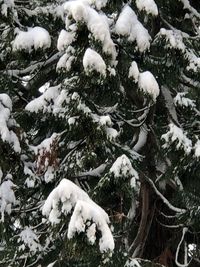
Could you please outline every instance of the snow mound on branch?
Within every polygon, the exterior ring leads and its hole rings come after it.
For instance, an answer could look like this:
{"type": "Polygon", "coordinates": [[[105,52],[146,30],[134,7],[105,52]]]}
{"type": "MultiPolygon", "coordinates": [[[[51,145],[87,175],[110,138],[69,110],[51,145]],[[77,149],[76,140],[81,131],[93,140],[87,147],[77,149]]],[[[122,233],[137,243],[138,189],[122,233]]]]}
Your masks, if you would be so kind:
{"type": "Polygon", "coordinates": [[[75,54],[75,50],[72,46],[68,46],[68,48],[67,48],[65,53],[59,60],[57,64],[57,70],[61,70],[62,69],[68,71],[72,70],[71,69],[72,64],[75,59],[74,52],[75,54]]]}
{"type": "Polygon", "coordinates": [[[131,176],[136,177],[134,178],[139,179],[139,177],[137,171],[133,168],[131,163],[128,157],[124,154],[122,156],[118,157],[116,161],[114,163],[110,169],[110,172],[113,173],[116,178],[124,176],[124,177],[131,176]]]}
{"type": "Polygon", "coordinates": [[[200,140],[198,140],[195,145],[194,147],[195,151],[195,156],[199,158],[200,156],[200,140]]]}
{"type": "Polygon", "coordinates": [[[187,137],[184,133],[182,129],[176,126],[175,124],[171,123],[169,125],[170,130],[165,134],[164,134],[160,137],[165,140],[166,143],[163,146],[163,148],[169,148],[171,143],[176,143],[176,148],[179,149],[183,149],[187,155],[188,154],[191,152],[192,148],[192,144],[191,140],[187,138],[187,137]]]}
{"type": "Polygon", "coordinates": [[[102,236],[99,241],[99,246],[102,253],[108,250],[113,250],[114,248],[114,244],[112,235],[108,225],[107,213],[105,217],[104,211],[102,214],[102,209],[98,209],[100,207],[95,204],[90,202],[90,203],[83,201],[79,200],[76,205],[68,227],[68,238],[71,239],[75,234],[76,233],[85,232],[86,228],[86,223],[88,220],[93,222],[93,223],[87,230],[87,236],[89,241],[93,244],[94,244],[96,238],[95,233],[96,235],[96,226],[99,231],[101,231],[102,236]]]}
{"type": "Polygon", "coordinates": [[[64,90],[60,91],[60,87],[59,85],[57,86],[47,88],[45,92],[39,97],[31,101],[26,105],[25,110],[30,111],[28,112],[33,112],[37,113],[41,111],[44,113],[49,112],[47,113],[52,113],[56,115],[58,114],[62,115],[63,108],[62,107],[63,102],[67,99],[66,90],[64,90]]]}
{"type": "Polygon", "coordinates": [[[108,1],[109,0],[80,0],[83,2],[87,3],[92,6],[94,6],[99,10],[104,7],[105,7],[108,1]]]}
{"type": "Polygon", "coordinates": [[[140,73],[136,62],[134,60],[131,64],[130,68],[129,69],[129,73],[128,77],[131,78],[133,78],[135,82],[138,82],[139,75],[140,73]]]}
{"type": "Polygon", "coordinates": [[[32,28],[28,28],[28,30],[27,32],[21,31],[19,31],[16,37],[13,42],[12,47],[13,45],[13,51],[20,50],[26,50],[30,52],[32,49],[33,48],[36,50],[41,48],[46,49],[44,48],[49,48],[51,45],[51,39],[49,34],[48,31],[41,27],[36,27],[32,28]]]}
{"type": "Polygon", "coordinates": [[[19,141],[17,135],[11,130],[9,130],[8,125],[9,125],[13,124],[13,120],[11,120],[12,102],[10,98],[7,94],[0,94],[0,138],[1,138],[3,142],[8,142],[13,148],[15,152],[20,153],[21,151],[21,149],[19,141]]]}
{"type": "Polygon", "coordinates": [[[113,61],[115,61],[117,54],[114,43],[113,42],[111,38],[110,33],[108,21],[105,15],[101,14],[100,14],[88,5],[87,1],[75,0],[77,1],[69,1],[64,4],[64,8],[68,15],[71,15],[76,22],[81,22],[86,24],[88,29],[92,34],[95,40],[97,40],[101,42],[103,47],[103,52],[112,56],[113,61]]]}
{"type": "Polygon", "coordinates": [[[194,108],[196,107],[195,102],[195,101],[190,99],[184,96],[187,94],[184,92],[180,93],[177,93],[176,98],[175,96],[174,101],[175,105],[177,105],[185,107],[189,107],[194,108]]]}
{"type": "Polygon", "coordinates": [[[124,267],[142,267],[139,263],[137,259],[131,259],[127,261],[124,267]]]}
{"type": "Polygon", "coordinates": [[[138,9],[141,11],[143,10],[146,11],[147,14],[152,14],[150,15],[157,16],[158,14],[158,9],[156,3],[155,4],[154,0],[136,0],[136,4],[138,9]]]}
{"type": "Polygon", "coordinates": [[[145,51],[150,47],[150,42],[151,38],[147,30],[138,20],[137,16],[133,10],[127,5],[126,5],[123,9],[116,23],[115,28],[116,33],[123,36],[128,37],[128,41],[132,42],[136,41],[137,47],[140,52],[144,52],[145,51]]]}
{"type": "Polygon", "coordinates": [[[20,249],[25,250],[25,246],[27,246],[32,253],[34,254],[38,251],[42,251],[42,246],[40,245],[38,236],[34,232],[31,228],[27,227],[25,227],[25,229],[20,232],[18,242],[22,241],[23,243],[24,244],[20,246],[20,249]]]}
{"type": "Polygon", "coordinates": [[[9,179],[7,180],[5,180],[0,186],[0,205],[1,217],[1,221],[4,222],[4,214],[6,211],[9,215],[11,212],[11,208],[12,204],[15,205],[16,200],[15,195],[13,190],[16,185],[9,179]]]}
{"type": "Polygon", "coordinates": [[[142,91],[146,94],[147,94],[151,95],[154,101],[155,101],[158,96],[160,92],[159,86],[155,78],[151,72],[147,71],[140,73],[138,81],[138,85],[141,91],[142,91]]]}
{"type": "Polygon", "coordinates": [[[186,56],[186,58],[189,62],[189,64],[186,69],[189,71],[190,71],[190,70],[195,72],[199,71],[200,67],[200,57],[198,57],[190,50],[191,51],[186,51],[185,58],[186,56]]]}
{"type": "Polygon", "coordinates": [[[13,9],[15,6],[14,0],[5,0],[3,1],[1,1],[1,10],[0,9],[1,14],[5,16],[6,18],[8,15],[8,11],[9,9],[13,9]],[[3,2],[3,5],[2,3],[3,2]]]}
{"type": "Polygon", "coordinates": [[[61,30],[61,31],[58,38],[57,45],[57,49],[60,51],[64,51],[75,39],[76,32],[74,31],[75,32],[71,31],[73,32],[68,32],[65,30],[61,30]]]}
{"type": "Polygon", "coordinates": [[[76,232],[78,233],[86,231],[89,242],[94,243],[96,236],[96,228],[100,231],[102,236],[99,241],[100,250],[102,253],[106,251],[114,249],[114,242],[112,234],[108,226],[109,222],[109,218],[107,214],[103,209],[90,199],[87,193],[80,188],[68,179],[63,179],[59,184],[50,194],[44,204],[42,211],[43,215],[49,218],[49,220],[52,224],[56,224],[60,222],[61,213],[66,214],[66,215],[72,212],[72,215],[69,223],[68,232],[68,238],[70,239],[74,236],[76,232]],[[95,227],[91,225],[87,229],[88,223],[87,225],[88,219],[91,223],[95,223],[95,227]],[[62,205],[61,211],[59,208],[60,202],[62,205]]]}
{"type": "Polygon", "coordinates": [[[89,48],[88,48],[85,53],[83,59],[83,63],[84,69],[86,73],[91,72],[93,70],[97,71],[99,73],[103,76],[106,76],[106,65],[103,59],[100,54],[99,54],[95,51],[89,48]]]}
{"type": "Polygon", "coordinates": [[[162,28],[161,27],[159,35],[164,36],[169,43],[169,47],[172,48],[177,49],[183,52],[185,51],[185,46],[183,42],[183,38],[181,34],[178,31],[168,30],[164,28],[162,28]]]}

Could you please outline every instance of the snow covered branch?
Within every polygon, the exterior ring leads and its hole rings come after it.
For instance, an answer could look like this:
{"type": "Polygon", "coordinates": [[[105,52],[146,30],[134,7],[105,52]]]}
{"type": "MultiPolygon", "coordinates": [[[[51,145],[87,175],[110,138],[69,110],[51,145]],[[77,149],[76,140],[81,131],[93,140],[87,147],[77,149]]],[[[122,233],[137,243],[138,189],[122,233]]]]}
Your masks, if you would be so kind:
{"type": "Polygon", "coordinates": [[[57,224],[61,221],[60,217],[62,213],[66,215],[72,213],[68,229],[68,238],[71,239],[77,233],[86,232],[88,240],[93,245],[96,239],[96,234],[97,230],[101,232],[101,237],[99,241],[99,245],[101,253],[108,251],[113,251],[114,247],[114,242],[113,237],[108,225],[109,223],[109,218],[106,212],[102,208],[92,201],[86,192],[85,192],[72,182],[64,178],[60,183],[50,194],[45,202],[42,211],[43,215],[47,216],[52,224],[57,224]],[[61,210],[59,208],[59,203],[63,204],[61,210]],[[88,221],[90,222],[88,225],[88,221]]]}

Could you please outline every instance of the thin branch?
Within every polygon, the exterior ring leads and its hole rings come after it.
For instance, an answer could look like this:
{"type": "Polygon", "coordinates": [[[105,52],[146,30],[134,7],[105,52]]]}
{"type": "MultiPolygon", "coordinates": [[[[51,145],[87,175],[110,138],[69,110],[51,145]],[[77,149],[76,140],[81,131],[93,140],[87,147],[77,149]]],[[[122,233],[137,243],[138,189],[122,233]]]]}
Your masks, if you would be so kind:
{"type": "Polygon", "coordinates": [[[185,213],[186,211],[186,209],[184,209],[178,208],[172,205],[160,192],[155,185],[154,182],[145,175],[145,177],[149,183],[153,188],[155,192],[168,207],[170,209],[177,213],[185,213]]]}

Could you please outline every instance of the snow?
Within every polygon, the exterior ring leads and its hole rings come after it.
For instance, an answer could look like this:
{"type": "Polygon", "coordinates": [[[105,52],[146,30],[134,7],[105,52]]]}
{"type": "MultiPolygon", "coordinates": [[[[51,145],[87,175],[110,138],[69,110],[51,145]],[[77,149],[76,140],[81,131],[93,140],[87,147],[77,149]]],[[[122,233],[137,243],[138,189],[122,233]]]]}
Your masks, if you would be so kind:
{"type": "Polygon", "coordinates": [[[69,126],[74,125],[76,121],[76,117],[70,117],[68,120],[68,122],[69,126]]]}
{"type": "Polygon", "coordinates": [[[193,71],[195,72],[199,71],[200,67],[200,57],[197,57],[193,52],[189,50],[190,51],[186,51],[185,58],[189,61],[189,65],[185,68],[189,71],[193,71]]]}
{"type": "Polygon", "coordinates": [[[12,100],[11,99],[7,94],[3,93],[1,94],[0,95],[0,102],[2,103],[4,107],[10,109],[8,110],[12,111],[12,100]]]}
{"type": "Polygon", "coordinates": [[[188,107],[194,108],[196,107],[195,102],[195,101],[190,99],[184,96],[187,94],[184,92],[180,93],[177,93],[176,97],[174,98],[174,102],[176,106],[179,105],[179,106],[188,107]]]}
{"type": "Polygon", "coordinates": [[[49,48],[51,45],[51,39],[49,34],[48,31],[41,27],[37,27],[39,26],[32,28],[28,28],[28,31],[24,32],[19,30],[16,37],[15,38],[12,45],[13,47],[13,51],[21,50],[25,50],[29,52],[31,52],[32,48],[36,49],[35,50],[43,48],[41,49],[44,49],[49,48]]]}
{"type": "Polygon", "coordinates": [[[40,251],[42,250],[42,246],[40,245],[38,237],[34,231],[30,228],[26,226],[24,230],[23,229],[19,235],[19,237],[18,242],[22,241],[23,245],[22,244],[19,248],[23,250],[25,250],[25,246],[27,246],[29,248],[30,252],[34,254],[38,251],[40,251]]]}
{"type": "Polygon", "coordinates": [[[128,37],[128,41],[132,42],[136,41],[137,47],[140,52],[145,52],[150,46],[150,42],[151,38],[147,30],[138,20],[137,16],[133,10],[127,4],[123,9],[116,23],[115,28],[116,33],[123,36],[128,37]]]}
{"type": "Polygon", "coordinates": [[[100,13],[100,14],[88,5],[87,1],[75,0],[77,1],[69,1],[64,4],[64,10],[68,13],[68,17],[70,14],[76,22],[82,22],[86,24],[88,29],[92,34],[95,40],[99,40],[102,44],[103,52],[112,56],[113,64],[115,60],[117,55],[117,54],[115,46],[111,38],[110,33],[108,21],[105,15],[104,15],[100,13]]]}
{"type": "Polygon", "coordinates": [[[119,134],[117,130],[111,127],[107,127],[106,130],[106,132],[108,140],[113,141],[111,140],[115,140],[118,136],[119,134]]]}
{"type": "Polygon", "coordinates": [[[51,87],[47,88],[45,92],[39,97],[31,101],[26,105],[25,110],[30,111],[28,112],[33,112],[38,113],[39,111],[43,111],[43,113],[47,112],[51,112],[52,111],[52,107],[51,107],[50,103],[54,101],[54,103],[59,96],[60,90],[59,91],[60,86],[53,86],[55,87],[51,87]]]}
{"type": "Polygon", "coordinates": [[[104,7],[105,7],[108,1],[109,0],[83,0],[81,1],[86,2],[90,5],[95,7],[99,10],[104,7]]]}
{"type": "MultiPolygon", "coordinates": [[[[114,248],[114,243],[112,234],[108,226],[109,218],[108,220],[107,213],[105,216],[105,212],[102,213],[102,209],[94,203],[88,203],[84,201],[78,200],[69,224],[68,231],[68,238],[71,239],[75,234],[76,233],[85,232],[86,224],[87,221],[93,221],[98,230],[100,231],[102,236],[99,241],[99,245],[101,253],[105,252],[108,250],[113,250],[114,248]]],[[[95,237],[96,232],[94,227],[93,225],[91,230],[89,227],[89,233],[87,230],[87,237],[89,237],[89,241],[94,243],[96,236],[95,237]]]]}
{"type": "Polygon", "coordinates": [[[57,49],[60,51],[64,51],[70,44],[71,46],[71,43],[75,41],[76,32],[74,31],[68,32],[65,30],[61,30],[61,31],[58,38],[57,45],[57,49]]]}
{"type": "Polygon", "coordinates": [[[137,171],[133,168],[131,163],[128,157],[124,154],[122,156],[118,157],[110,169],[110,172],[113,173],[115,178],[121,177],[125,177],[126,178],[131,177],[130,184],[132,188],[137,189],[137,180],[139,180],[139,177],[137,171]]]}
{"type": "Polygon", "coordinates": [[[127,261],[124,267],[141,267],[141,266],[137,260],[138,259],[131,259],[127,261]]]}
{"type": "Polygon", "coordinates": [[[195,145],[194,147],[195,151],[195,155],[198,159],[200,156],[200,140],[198,140],[195,145]]]}
{"type": "Polygon", "coordinates": [[[170,123],[169,126],[170,130],[165,134],[164,134],[160,137],[165,140],[166,143],[163,146],[163,148],[168,148],[170,145],[170,143],[176,143],[176,149],[183,149],[187,155],[188,154],[191,152],[192,148],[192,141],[189,139],[188,139],[186,135],[181,128],[172,123],[170,123]]]}
{"type": "Polygon", "coordinates": [[[71,69],[72,64],[75,59],[74,52],[75,54],[75,51],[73,47],[72,46],[68,46],[68,48],[67,48],[65,53],[59,60],[57,64],[57,70],[60,71],[58,70],[62,69],[66,71],[70,71],[71,69]]]}
{"type": "Polygon", "coordinates": [[[11,207],[12,203],[14,206],[16,201],[15,195],[13,189],[17,186],[9,179],[8,178],[11,176],[7,176],[7,178],[0,186],[0,205],[1,217],[1,221],[4,222],[4,214],[6,211],[9,215],[11,212],[11,207]]]}
{"type": "Polygon", "coordinates": [[[1,6],[1,14],[5,16],[6,18],[8,15],[8,9],[10,9],[14,8],[15,4],[14,5],[14,0],[5,0],[2,2],[4,2],[1,6]]]}
{"type": "Polygon", "coordinates": [[[128,77],[130,78],[134,78],[133,79],[137,84],[139,76],[140,73],[136,62],[134,60],[131,64],[130,68],[129,69],[129,73],[128,77]]]}
{"type": "Polygon", "coordinates": [[[99,241],[100,251],[103,252],[114,249],[114,242],[112,234],[108,226],[109,222],[109,218],[107,214],[103,209],[90,199],[87,193],[80,188],[68,179],[63,179],[59,184],[50,194],[44,204],[42,211],[43,215],[49,218],[49,220],[52,224],[56,224],[60,222],[60,217],[62,213],[66,215],[72,213],[68,228],[68,238],[71,239],[76,234],[74,233],[86,232],[89,242],[93,243],[96,238],[95,233],[96,235],[96,228],[100,231],[102,236],[99,241]],[[95,226],[91,226],[86,230],[88,221],[94,222],[95,226]],[[63,204],[61,210],[59,210],[59,203],[63,204]]]}
{"type": "Polygon", "coordinates": [[[158,8],[155,2],[153,1],[155,0],[136,0],[136,3],[137,7],[140,11],[144,10],[147,14],[152,14],[150,15],[157,16],[158,14],[158,8]]]}
{"type": "Polygon", "coordinates": [[[99,122],[103,127],[104,125],[111,126],[112,124],[112,123],[111,119],[109,115],[104,115],[106,116],[100,116],[99,121],[99,122]]]}
{"type": "Polygon", "coordinates": [[[164,28],[161,28],[159,34],[160,36],[164,36],[169,43],[169,48],[173,48],[179,50],[183,52],[185,51],[185,44],[183,42],[183,38],[180,32],[176,30],[168,30],[164,28]]]}
{"type": "Polygon", "coordinates": [[[138,85],[141,91],[143,91],[144,94],[149,94],[152,98],[155,101],[158,96],[160,92],[159,86],[155,78],[151,72],[147,71],[140,73],[138,81],[138,85]]]}
{"type": "Polygon", "coordinates": [[[16,153],[20,153],[21,151],[21,149],[19,141],[17,135],[11,130],[9,130],[8,125],[12,125],[16,123],[15,122],[11,117],[12,106],[12,102],[10,98],[7,94],[0,94],[0,138],[1,138],[3,142],[8,142],[13,148],[16,153]]]}
{"type": "Polygon", "coordinates": [[[106,65],[103,59],[100,54],[99,54],[95,51],[90,48],[88,48],[85,53],[83,59],[83,64],[85,72],[88,73],[94,70],[101,74],[101,75],[105,77],[106,75],[106,65]]]}

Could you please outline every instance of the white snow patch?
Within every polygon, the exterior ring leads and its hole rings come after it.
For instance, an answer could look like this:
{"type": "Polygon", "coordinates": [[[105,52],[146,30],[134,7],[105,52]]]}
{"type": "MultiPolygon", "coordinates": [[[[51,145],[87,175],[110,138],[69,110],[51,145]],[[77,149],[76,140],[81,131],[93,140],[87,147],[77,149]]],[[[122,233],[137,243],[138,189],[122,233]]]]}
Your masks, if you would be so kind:
{"type": "Polygon", "coordinates": [[[195,102],[195,101],[190,99],[184,96],[187,94],[184,92],[181,93],[177,93],[176,97],[174,98],[174,102],[177,107],[177,105],[181,106],[194,108],[196,107],[195,102]]]}
{"type": "Polygon", "coordinates": [[[99,10],[104,7],[105,7],[108,1],[109,0],[81,0],[81,1],[89,4],[90,5],[95,7],[99,10]]]}
{"type": "Polygon", "coordinates": [[[74,52],[75,54],[75,50],[72,46],[68,46],[68,48],[67,48],[65,53],[59,60],[57,64],[57,70],[63,69],[67,71],[70,71],[71,69],[72,64],[75,59],[74,52]]]}
{"type": "Polygon", "coordinates": [[[159,86],[155,78],[151,72],[147,71],[140,73],[138,83],[138,85],[141,91],[142,91],[146,94],[150,94],[154,101],[155,101],[158,96],[160,92],[159,86]]]}
{"type": "Polygon", "coordinates": [[[38,236],[36,234],[31,228],[27,227],[25,227],[25,229],[20,232],[18,242],[22,241],[23,243],[23,245],[19,246],[19,250],[20,249],[24,250],[26,245],[29,249],[31,253],[32,252],[34,255],[37,251],[41,251],[42,250],[42,246],[40,245],[38,236]]]}
{"type": "Polygon", "coordinates": [[[137,259],[131,259],[127,261],[124,267],[141,267],[141,266],[138,261],[137,259]]]}
{"type": "Polygon", "coordinates": [[[167,148],[169,147],[171,143],[176,143],[176,147],[177,149],[181,149],[181,148],[186,152],[184,153],[188,154],[191,152],[192,148],[192,141],[189,139],[188,139],[186,135],[181,128],[177,127],[174,123],[170,123],[169,126],[170,130],[165,134],[164,134],[160,137],[165,140],[166,143],[163,146],[163,148],[167,148]]]}
{"type": "Polygon", "coordinates": [[[57,48],[59,51],[63,51],[70,45],[71,45],[72,42],[76,40],[75,39],[76,34],[75,30],[70,32],[69,32],[65,30],[61,30],[61,31],[58,38],[57,44],[57,48]]]}
{"type": "Polygon", "coordinates": [[[155,0],[136,0],[136,3],[137,7],[140,11],[144,10],[147,14],[152,14],[150,15],[157,16],[158,14],[158,8],[155,2],[153,1],[155,0]]]}
{"type": "Polygon", "coordinates": [[[194,147],[195,151],[195,156],[199,158],[200,156],[200,140],[198,140],[195,145],[194,147]]]}
{"type": "Polygon", "coordinates": [[[69,1],[64,4],[64,8],[68,15],[71,15],[76,22],[84,22],[87,26],[88,30],[91,32],[95,39],[101,42],[103,46],[103,52],[112,56],[113,64],[114,64],[117,54],[115,46],[112,40],[110,35],[110,31],[108,21],[106,16],[102,14],[100,14],[88,5],[87,1],[75,0],[77,1],[69,1]]]}
{"type": "Polygon", "coordinates": [[[189,72],[190,70],[195,72],[199,71],[200,67],[200,57],[197,57],[190,49],[188,52],[187,50],[185,56],[187,60],[188,58],[189,64],[186,68],[189,72]]]}
{"type": "Polygon", "coordinates": [[[2,5],[1,6],[1,14],[5,16],[6,18],[8,15],[8,9],[13,9],[15,5],[14,2],[14,0],[4,0],[2,5]]]}
{"type": "Polygon", "coordinates": [[[15,152],[20,153],[21,151],[21,149],[19,141],[17,136],[11,129],[10,131],[8,127],[11,121],[12,122],[16,123],[15,122],[11,117],[12,106],[12,102],[10,98],[7,94],[0,94],[0,138],[1,138],[3,142],[8,142],[13,148],[15,152]]]}
{"type": "Polygon", "coordinates": [[[183,42],[183,38],[179,31],[172,30],[168,30],[164,28],[161,28],[159,34],[157,34],[165,37],[165,38],[169,43],[169,48],[172,48],[177,49],[183,52],[185,51],[185,44],[183,42]]]}
{"type": "Polygon", "coordinates": [[[42,211],[43,215],[49,218],[49,220],[52,224],[56,224],[60,222],[61,213],[68,214],[74,209],[69,223],[68,232],[68,238],[70,239],[76,234],[74,233],[86,232],[89,240],[92,244],[96,239],[95,235],[96,233],[95,228],[96,228],[100,231],[102,236],[99,241],[100,251],[103,252],[114,249],[114,242],[112,234],[108,226],[109,222],[109,218],[107,214],[103,209],[90,199],[87,193],[80,188],[68,179],[63,179],[59,184],[50,194],[44,204],[42,211]],[[94,223],[95,227],[90,228],[86,231],[86,229],[87,224],[88,220],[94,223]],[[59,211],[59,205],[61,201],[62,207],[59,211]]]}
{"type": "Polygon", "coordinates": [[[112,125],[112,123],[111,119],[109,115],[104,115],[106,116],[100,116],[99,121],[99,122],[103,127],[103,125],[110,126],[112,125]]]}
{"type": "Polygon", "coordinates": [[[43,113],[48,112],[49,112],[53,109],[52,108],[50,104],[53,100],[55,103],[55,99],[59,97],[59,95],[60,89],[59,91],[60,86],[53,86],[55,87],[51,87],[47,88],[45,92],[39,97],[31,101],[26,105],[25,110],[30,111],[28,112],[33,112],[38,113],[39,111],[43,111],[43,113]]]}
{"type": "Polygon", "coordinates": [[[102,76],[106,76],[106,65],[103,59],[100,54],[99,54],[95,51],[89,48],[88,48],[85,53],[83,59],[83,63],[84,69],[86,73],[90,72],[94,70],[101,74],[102,76]]]}
{"type": "Polygon", "coordinates": [[[136,178],[134,179],[139,179],[139,177],[137,171],[133,168],[131,163],[128,157],[124,154],[122,156],[118,157],[110,169],[110,172],[113,173],[116,178],[124,176],[125,177],[132,176],[136,178]]]}
{"type": "Polygon", "coordinates": [[[131,64],[130,68],[129,69],[129,73],[128,77],[131,78],[133,78],[135,82],[138,82],[139,75],[140,73],[136,62],[134,60],[131,64]]]}
{"type": "Polygon", "coordinates": [[[115,28],[116,33],[123,36],[128,37],[128,41],[132,42],[136,41],[137,47],[140,52],[143,52],[150,48],[150,42],[151,38],[147,30],[138,20],[137,16],[133,10],[127,4],[123,9],[116,23],[115,28]]]}
{"type": "Polygon", "coordinates": [[[5,180],[0,186],[0,205],[1,217],[1,221],[4,222],[4,214],[6,211],[9,215],[11,212],[11,206],[14,205],[15,205],[16,201],[15,195],[13,189],[17,186],[9,179],[7,180],[5,180]]]}
{"type": "Polygon", "coordinates": [[[12,47],[13,45],[13,51],[20,50],[26,50],[30,52],[31,52],[32,48],[34,48],[36,50],[40,48],[44,48],[42,49],[49,48],[51,45],[51,39],[49,34],[47,30],[43,28],[39,27],[35,27],[33,28],[28,28],[28,31],[26,32],[22,31],[18,31],[18,33],[16,37],[13,42],[12,47]]]}
{"type": "Polygon", "coordinates": [[[111,141],[116,139],[117,138],[119,134],[117,130],[111,127],[107,127],[106,130],[106,132],[108,140],[112,140],[111,141]]]}

